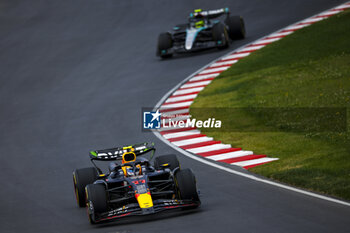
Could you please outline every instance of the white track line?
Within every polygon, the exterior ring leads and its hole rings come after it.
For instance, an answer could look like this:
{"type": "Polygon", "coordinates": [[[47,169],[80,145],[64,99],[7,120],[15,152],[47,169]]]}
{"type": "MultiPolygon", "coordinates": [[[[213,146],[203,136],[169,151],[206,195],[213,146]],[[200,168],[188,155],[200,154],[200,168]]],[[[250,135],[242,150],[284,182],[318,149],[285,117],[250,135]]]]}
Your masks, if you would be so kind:
{"type": "Polygon", "coordinates": [[[178,97],[174,96],[176,97],[171,97],[166,100],[166,103],[173,102],[181,101],[184,100],[193,99],[197,97],[197,94],[191,94],[193,95],[180,96],[178,97]]]}
{"type": "Polygon", "coordinates": [[[213,67],[225,65],[231,65],[239,61],[237,60],[229,60],[231,61],[221,62],[217,62],[211,65],[210,67],[213,67]]]}
{"type": "Polygon", "coordinates": [[[172,142],[174,145],[178,146],[182,146],[189,145],[202,142],[211,141],[214,139],[212,137],[208,137],[204,136],[203,137],[199,137],[191,139],[184,140],[172,142]]]}
{"type": "Polygon", "coordinates": [[[170,104],[166,104],[162,105],[160,109],[172,108],[185,107],[189,106],[194,102],[192,101],[186,101],[188,102],[175,103],[171,104],[170,102],[170,104]]]}
{"type": "Polygon", "coordinates": [[[327,18],[334,15],[338,14],[338,12],[324,12],[326,13],[322,13],[316,16],[317,17],[322,17],[327,18]]]}
{"type": "Polygon", "coordinates": [[[260,40],[256,42],[252,43],[254,44],[252,45],[259,44],[271,43],[281,39],[282,38],[274,38],[272,39],[266,39],[260,40]]]}
{"type": "Polygon", "coordinates": [[[284,32],[280,32],[281,30],[278,32],[274,33],[267,36],[265,37],[283,37],[293,33],[293,31],[284,32]]]}
{"type": "MultiPolygon", "coordinates": [[[[156,131],[152,131],[159,139],[169,146],[183,154],[188,157],[208,165],[236,175],[267,184],[288,190],[324,200],[343,205],[350,207],[350,203],[348,202],[314,193],[297,188],[254,176],[254,175],[233,170],[233,169],[217,164],[198,156],[192,154],[187,151],[180,148],[174,145],[167,140],[160,133],[156,131]]],[[[249,43],[233,51],[228,54],[221,57],[198,70],[194,72],[180,83],[173,88],[164,95],[158,102],[154,108],[159,108],[164,101],[173,93],[184,83],[189,80],[194,78],[200,72],[209,66],[220,60],[228,59],[229,55],[240,49],[241,49],[249,45],[249,43]]],[[[281,33],[281,29],[279,31],[263,37],[254,42],[257,42],[265,38],[268,38],[281,36],[285,36],[293,33],[292,31],[281,33]]],[[[325,15],[330,15],[329,10],[320,14],[312,16],[311,18],[318,16],[325,15]]],[[[345,6],[350,9],[350,1],[344,4],[337,7],[345,6]]],[[[200,133],[197,129],[192,131],[197,131],[200,133]]],[[[301,22],[300,22],[291,25],[295,25],[301,22]]]]}
{"type": "Polygon", "coordinates": [[[273,161],[278,160],[278,158],[260,158],[258,159],[248,160],[239,162],[231,163],[233,165],[239,166],[243,167],[253,165],[264,163],[265,163],[273,161]]]}
{"type": "Polygon", "coordinates": [[[204,87],[197,87],[199,88],[183,89],[185,90],[180,89],[176,91],[175,91],[173,95],[175,96],[176,95],[188,94],[189,93],[196,92],[200,91],[204,89],[204,87]]]}
{"type": "Polygon", "coordinates": [[[210,81],[205,81],[193,83],[187,84],[182,85],[181,88],[187,88],[200,86],[207,85],[211,83],[211,79],[210,81]]]}
{"type": "Polygon", "coordinates": [[[290,26],[284,29],[285,30],[298,30],[307,26],[309,25],[293,25],[291,26],[290,26]]]}
{"type": "Polygon", "coordinates": [[[189,149],[186,150],[195,154],[200,153],[212,151],[216,150],[223,149],[231,148],[231,145],[227,144],[212,144],[214,145],[205,146],[189,149]]]}
{"type": "Polygon", "coordinates": [[[217,161],[227,159],[240,157],[249,155],[253,155],[253,152],[251,151],[247,151],[239,150],[241,151],[237,151],[226,153],[215,155],[209,156],[205,158],[213,160],[217,161]]]}
{"type": "Polygon", "coordinates": [[[190,79],[189,81],[197,81],[210,78],[214,78],[218,76],[220,74],[218,73],[216,74],[201,75],[197,75],[190,79]]]}
{"type": "Polygon", "coordinates": [[[230,67],[221,67],[217,68],[208,68],[198,74],[203,74],[215,72],[228,70],[227,69],[230,67]]]}
{"type": "Polygon", "coordinates": [[[255,46],[249,46],[239,51],[239,52],[243,52],[248,51],[257,50],[262,48],[266,46],[264,45],[259,45],[255,46]]]}
{"type": "Polygon", "coordinates": [[[248,52],[247,53],[235,54],[223,57],[222,60],[232,59],[237,58],[242,58],[247,56],[251,54],[248,52]]]}
{"type": "Polygon", "coordinates": [[[301,23],[315,23],[315,22],[323,20],[323,18],[312,18],[308,19],[301,21],[301,23]]]}

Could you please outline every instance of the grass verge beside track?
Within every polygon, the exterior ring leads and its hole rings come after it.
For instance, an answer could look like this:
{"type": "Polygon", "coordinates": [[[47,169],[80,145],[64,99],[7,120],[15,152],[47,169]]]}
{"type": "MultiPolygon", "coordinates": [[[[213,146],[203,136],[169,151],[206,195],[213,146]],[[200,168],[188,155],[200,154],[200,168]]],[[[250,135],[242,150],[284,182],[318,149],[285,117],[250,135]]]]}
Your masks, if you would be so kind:
{"type": "MultiPolygon", "coordinates": [[[[228,122],[237,129],[242,122],[251,128],[261,128],[261,113],[257,112],[246,111],[245,107],[272,107],[276,108],[287,107],[347,107],[347,132],[301,132],[290,130],[284,130],[283,123],[274,125],[274,132],[218,132],[203,129],[202,132],[232,146],[252,150],[257,154],[266,154],[270,157],[279,157],[279,161],[256,167],[250,170],[261,175],[296,186],[350,200],[350,122],[349,118],[350,100],[350,10],[302,29],[253,53],[248,57],[241,60],[231,68],[224,72],[202,91],[191,106],[193,118],[202,119],[206,118],[192,109],[213,107],[236,108],[236,114],[242,118],[238,119],[222,111],[218,111],[214,113],[215,118],[228,122]]],[[[272,121],[279,121],[278,115],[269,115],[272,121]]]]}

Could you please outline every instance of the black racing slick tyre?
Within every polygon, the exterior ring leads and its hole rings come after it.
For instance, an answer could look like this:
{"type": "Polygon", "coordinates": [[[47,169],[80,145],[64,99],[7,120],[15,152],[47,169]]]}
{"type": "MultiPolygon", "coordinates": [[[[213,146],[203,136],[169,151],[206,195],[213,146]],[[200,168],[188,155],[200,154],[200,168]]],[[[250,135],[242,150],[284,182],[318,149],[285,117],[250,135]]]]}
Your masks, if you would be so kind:
{"type": "Polygon", "coordinates": [[[224,49],[228,47],[229,45],[229,39],[227,30],[224,24],[220,23],[218,23],[214,25],[212,29],[213,39],[217,44],[217,47],[220,49],[224,49]]]}
{"type": "Polygon", "coordinates": [[[225,19],[225,24],[226,24],[228,28],[228,32],[229,36],[232,40],[243,39],[244,39],[246,34],[244,21],[242,17],[240,16],[230,16],[225,19]]]}
{"type": "Polygon", "coordinates": [[[108,210],[107,194],[105,186],[102,184],[90,184],[85,187],[86,202],[86,206],[89,219],[89,220],[91,224],[95,224],[96,222],[96,215],[109,211],[108,210]]]}
{"type": "Polygon", "coordinates": [[[195,177],[193,173],[190,169],[182,169],[184,170],[180,170],[175,173],[175,179],[177,187],[178,193],[178,198],[182,200],[191,200],[198,203],[197,207],[198,206],[200,202],[200,201],[197,190],[195,177]]]}
{"type": "Polygon", "coordinates": [[[169,168],[170,170],[174,170],[176,168],[180,167],[180,164],[176,156],[177,155],[171,154],[167,154],[169,155],[163,155],[156,157],[154,163],[154,167],[158,170],[162,169],[162,166],[160,166],[164,164],[168,164],[170,165],[169,168]]]}
{"type": "Polygon", "coordinates": [[[158,55],[162,58],[168,58],[172,56],[172,53],[168,51],[173,47],[173,41],[170,33],[161,33],[158,38],[158,40],[157,55],[158,55]]]}
{"type": "Polygon", "coordinates": [[[76,169],[73,173],[73,181],[75,194],[77,203],[79,207],[85,207],[86,205],[85,192],[85,186],[89,184],[92,184],[96,179],[98,174],[97,170],[93,167],[87,167],[89,168],[76,169]]]}

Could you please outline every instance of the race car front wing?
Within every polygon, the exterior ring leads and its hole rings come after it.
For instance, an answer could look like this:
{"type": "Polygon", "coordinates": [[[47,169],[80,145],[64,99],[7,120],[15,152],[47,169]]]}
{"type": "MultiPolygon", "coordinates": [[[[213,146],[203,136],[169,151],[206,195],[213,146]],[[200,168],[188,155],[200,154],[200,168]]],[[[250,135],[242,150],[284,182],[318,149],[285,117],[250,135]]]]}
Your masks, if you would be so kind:
{"type": "Polygon", "coordinates": [[[193,47],[189,50],[186,49],[184,43],[178,43],[174,45],[173,50],[174,51],[178,53],[182,53],[198,51],[200,50],[213,48],[217,47],[217,43],[214,41],[207,41],[205,42],[194,42],[194,43],[193,47]]]}
{"type": "Polygon", "coordinates": [[[95,221],[96,223],[115,219],[129,216],[142,215],[146,215],[160,212],[166,210],[187,207],[195,207],[200,205],[200,201],[184,200],[161,199],[159,200],[154,200],[153,203],[153,207],[147,208],[140,208],[138,204],[139,203],[134,203],[126,205],[122,207],[106,212],[95,216],[95,221]]]}

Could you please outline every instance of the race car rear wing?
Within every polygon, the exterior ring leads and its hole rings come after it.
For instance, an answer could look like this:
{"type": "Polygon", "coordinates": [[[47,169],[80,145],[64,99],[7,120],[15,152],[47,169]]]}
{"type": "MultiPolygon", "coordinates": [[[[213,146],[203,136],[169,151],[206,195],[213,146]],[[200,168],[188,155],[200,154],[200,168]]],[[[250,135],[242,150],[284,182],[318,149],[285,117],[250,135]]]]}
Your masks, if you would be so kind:
{"type": "Polygon", "coordinates": [[[220,9],[204,11],[196,12],[190,14],[190,18],[205,17],[212,19],[210,18],[215,18],[225,14],[229,15],[227,14],[231,13],[229,12],[229,8],[220,8],[220,9]]]}
{"type": "Polygon", "coordinates": [[[140,144],[132,145],[129,146],[119,147],[107,149],[100,150],[90,151],[90,159],[93,160],[102,160],[107,161],[116,160],[120,160],[122,159],[122,155],[126,152],[133,152],[138,156],[142,155],[144,154],[155,150],[154,144],[148,145],[148,143],[144,143],[140,144]]]}

